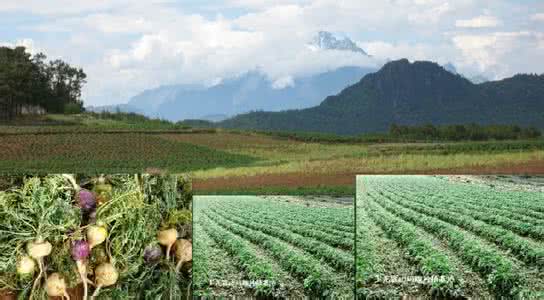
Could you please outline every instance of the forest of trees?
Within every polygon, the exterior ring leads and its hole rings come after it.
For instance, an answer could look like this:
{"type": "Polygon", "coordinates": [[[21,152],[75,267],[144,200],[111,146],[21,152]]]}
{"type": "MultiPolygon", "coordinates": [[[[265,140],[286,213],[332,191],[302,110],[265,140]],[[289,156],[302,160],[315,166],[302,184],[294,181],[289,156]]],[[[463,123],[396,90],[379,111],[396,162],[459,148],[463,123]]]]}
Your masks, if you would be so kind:
{"type": "Polygon", "coordinates": [[[389,135],[396,138],[419,140],[424,140],[473,141],[480,141],[493,139],[496,140],[505,140],[526,139],[537,138],[541,136],[541,132],[536,128],[532,127],[524,128],[514,125],[486,125],[484,126],[476,124],[462,125],[449,125],[435,126],[430,124],[419,126],[407,126],[392,124],[389,131],[389,135]]]}
{"type": "Polygon", "coordinates": [[[81,99],[82,86],[86,83],[86,75],[82,69],[74,67],[61,60],[47,61],[47,57],[42,53],[34,55],[29,54],[24,47],[11,48],[7,47],[0,47],[0,119],[13,119],[20,115],[25,108],[38,107],[49,113],[75,113],[83,111],[83,103],[81,99]]]}

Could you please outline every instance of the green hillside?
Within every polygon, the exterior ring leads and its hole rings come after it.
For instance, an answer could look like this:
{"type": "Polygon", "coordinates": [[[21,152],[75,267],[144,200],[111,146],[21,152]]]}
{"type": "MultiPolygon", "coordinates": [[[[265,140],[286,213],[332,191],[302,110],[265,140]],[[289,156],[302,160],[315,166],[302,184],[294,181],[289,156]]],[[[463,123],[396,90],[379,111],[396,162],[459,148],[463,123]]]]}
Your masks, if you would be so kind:
{"type": "Polygon", "coordinates": [[[391,124],[411,125],[426,124],[442,125],[447,124],[515,124],[520,126],[544,128],[544,75],[518,75],[498,81],[475,84],[459,75],[452,74],[436,63],[421,61],[411,63],[405,59],[387,63],[378,72],[366,75],[357,83],[345,89],[337,95],[327,97],[319,106],[306,109],[277,112],[253,112],[237,116],[219,123],[221,127],[229,128],[286,131],[306,131],[343,134],[358,134],[368,132],[379,132],[388,130],[391,124]]]}

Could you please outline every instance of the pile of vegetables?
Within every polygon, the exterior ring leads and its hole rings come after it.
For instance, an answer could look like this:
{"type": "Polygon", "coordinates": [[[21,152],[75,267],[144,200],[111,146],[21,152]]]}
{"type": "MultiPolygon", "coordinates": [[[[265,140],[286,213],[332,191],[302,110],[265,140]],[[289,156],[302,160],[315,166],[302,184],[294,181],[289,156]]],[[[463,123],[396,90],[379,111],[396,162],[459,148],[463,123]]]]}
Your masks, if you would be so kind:
{"type": "Polygon", "coordinates": [[[192,253],[192,242],[191,187],[187,178],[173,175],[121,175],[85,177],[68,174],[9,178],[10,185],[0,187],[0,295],[7,292],[15,294],[21,299],[45,299],[49,296],[69,299],[75,295],[84,299],[125,299],[129,298],[182,299],[190,297],[192,253]]]}

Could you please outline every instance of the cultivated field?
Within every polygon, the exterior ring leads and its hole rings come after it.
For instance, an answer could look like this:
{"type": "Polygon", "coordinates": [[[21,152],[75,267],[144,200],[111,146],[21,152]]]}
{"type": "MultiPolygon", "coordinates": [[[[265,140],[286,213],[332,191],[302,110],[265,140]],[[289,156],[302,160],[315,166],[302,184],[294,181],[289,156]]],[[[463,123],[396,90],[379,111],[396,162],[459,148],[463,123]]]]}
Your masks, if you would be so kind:
{"type": "Polygon", "coordinates": [[[544,297],[544,187],[542,178],[534,178],[495,176],[357,176],[357,292],[360,297],[396,297],[403,295],[426,297],[437,296],[488,298],[494,296],[512,297],[516,296],[529,299],[544,297]]]}
{"type": "Polygon", "coordinates": [[[87,132],[77,132],[40,133],[28,134],[21,133],[0,135],[0,171],[6,173],[18,173],[50,172],[124,173],[148,171],[154,169],[169,170],[177,172],[184,172],[215,167],[232,167],[251,163],[256,159],[246,156],[226,153],[226,152],[192,144],[172,141],[164,138],[160,134],[124,132],[109,133],[87,132]]]}
{"type": "Polygon", "coordinates": [[[353,205],[352,199],[283,197],[277,196],[260,197],[252,196],[195,196],[193,204],[194,212],[194,234],[193,287],[197,295],[221,295],[270,296],[300,298],[305,296],[332,296],[336,299],[353,299],[354,269],[353,248],[354,244],[353,205]]]}
{"type": "Polygon", "coordinates": [[[386,143],[351,137],[331,136],[310,133],[298,134],[260,133],[245,131],[229,131],[218,129],[190,128],[180,123],[173,123],[124,114],[113,114],[105,116],[98,114],[48,115],[37,118],[22,119],[12,124],[0,126],[0,172],[5,173],[58,173],[67,172],[100,173],[127,173],[167,171],[171,173],[191,173],[196,193],[204,194],[306,194],[354,195],[355,174],[397,174],[401,173],[464,174],[535,174],[544,173],[544,139],[476,142],[450,142],[386,143]]]}

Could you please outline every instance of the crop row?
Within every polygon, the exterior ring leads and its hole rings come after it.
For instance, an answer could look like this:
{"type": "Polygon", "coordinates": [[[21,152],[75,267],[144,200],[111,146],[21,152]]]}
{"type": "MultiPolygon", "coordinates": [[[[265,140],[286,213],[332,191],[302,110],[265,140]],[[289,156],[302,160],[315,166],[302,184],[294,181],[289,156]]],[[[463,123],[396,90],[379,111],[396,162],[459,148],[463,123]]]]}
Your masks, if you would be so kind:
{"type": "Polygon", "coordinates": [[[260,214],[255,214],[250,211],[240,209],[232,208],[227,209],[223,208],[218,208],[212,207],[211,210],[218,211],[226,211],[229,215],[241,217],[242,216],[247,216],[244,218],[265,225],[278,227],[291,232],[299,234],[305,237],[315,239],[334,247],[339,247],[343,249],[349,250],[353,249],[354,240],[352,233],[339,233],[335,235],[321,231],[321,229],[310,225],[310,226],[293,221],[289,221],[284,219],[280,219],[260,214]]]}
{"type": "Polygon", "coordinates": [[[194,263],[192,267],[193,273],[193,288],[197,290],[207,287],[210,279],[208,274],[209,266],[208,256],[207,256],[209,247],[210,247],[208,238],[203,236],[203,228],[200,226],[194,226],[193,231],[194,238],[193,243],[193,257],[194,263]]]}
{"type": "Polygon", "coordinates": [[[419,192],[417,193],[390,189],[392,190],[387,190],[393,194],[409,196],[412,199],[424,199],[426,202],[439,203],[453,207],[461,207],[469,209],[471,212],[497,215],[514,221],[526,223],[538,226],[544,226],[544,219],[528,216],[532,213],[536,213],[528,209],[520,208],[515,208],[501,209],[484,206],[477,200],[472,200],[465,198],[461,203],[459,198],[451,197],[447,195],[436,194],[436,192],[432,190],[425,190],[425,192],[419,192]]]}
{"type": "Polygon", "coordinates": [[[512,262],[506,258],[499,252],[489,247],[477,239],[470,238],[462,231],[450,224],[403,207],[383,197],[376,197],[373,199],[388,211],[401,218],[423,228],[427,231],[434,234],[448,244],[450,248],[457,252],[460,258],[461,258],[476,271],[484,276],[491,289],[499,295],[512,295],[518,293],[519,289],[523,284],[523,278],[515,268],[512,262]]]}
{"type": "MultiPolygon", "coordinates": [[[[283,209],[276,209],[268,206],[266,210],[261,207],[255,206],[244,206],[243,210],[235,203],[225,201],[215,206],[223,207],[227,209],[234,209],[238,211],[243,211],[244,215],[254,215],[255,217],[259,216],[268,218],[281,219],[282,222],[296,226],[300,226],[310,228],[317,228],[321,231],[351,239],[353,240],[354,225],[344,225],[336,223],[336,221],[324,221],[307,214],[302,211],[298,211],[294,212],[289,209],[281,208],[283,209]]],[[[347,213],[337,219],[353,218],[353,215],[347,213]]],[[[311,208],[307,208],[306,211],[311,210],[311,208]]]]}
{"type": "MultiPolygon", "coordinates": [[[[353,267],[353,256],[350,252],[346,252],[335,248],[310,238],[305,238],[299,235],[283,229],[273,227],[265,223],[260,223],[235,216],[231,214],[218,211],[220,210],[211,209],[211,211],[225,219],[235,223],[241,226],[247,227],[253,230],[261,232],[280,239],[304,250],[314,255],[318,258],[326,260],[329,263],[336,269],[343,272],[350,273],[353,267]]],[[[353,239],[350,243],[354,243],[353,239]]]]}
{"type": "Polygon", "coordinates": [[[356,268],[357,297],[365,299],[369,297],[372,292],[366,288],[368,284],[375,280],[375,277],[378,272],[377,266],[378,262],[376,255],[378,251],[374,238],[370,234],[369,229],[371,225],[368,215],[362,206],[358,209],[357,222],[357,245],[356,268]]]}
{"type": "MultiPolygon", "coordinates": [[[[257,255],[255,252],[247,242],[212,222],[207,221],[204,216],[199,221],[212,239],[232,256],[236,258],[239,266],[245,273],[249,280],[266,280],[269,282],[276,282],[276,277],[269,262],[257,255]]],[[[256,287],[257,292],[265,294],[270,294],[272,286],[265,285],[256,287]]]]}
{"type": "MultiPolygon", "coordinates": [[[[401,185],[403,189],[402,192],[410,191],[414,192],[427,191],[432,191],[438,197],[445,197],[459,199],[483,206],[490,206],[496,208],[500,208],[509,207],[519,209],[524,209],[537,217],[544,218],[544,195],[541,193],[518,191],[512,191],[498,190],[473,184],[453,183],[447,183],[442,180],[434,178],[424,177],[424,179],[416,178],[411,179],[409,184],[405,183],[401,185]]],[[[394,182],[390,182],[388,185],[394,189],[398,189],[394,182]]]]}
{"type": "Polygon", "coordinates": [[[329,207],[325,208],[319,207],[307,207],[289,202],[285,202],[266,200],[247,200],[242,198],[238,200],[243,201],[245,210],[253,208],[261,210],[279,213],[285,216],[290,216],[294,218],[300,218],[309,221],[318,220],[321,222],[328,222],[332,224],[337,224],[353,228],[353,211],[345,208],[335,208],[329,207]]]}
{"type": "MultiPolygon", "coordinates": [[[[509,226],[512,231],[538,239],[544,232],[543,228],[544,224],[544,214],[538,212],[526,207],[521,207],[509,205],[513,200],[501,192],[490,193],[490,191],[478,186],[472,188],[483,191],[481,197],[470,197],[466,195],[454,193],[455,190],[460,188],[458,184],[447,184],[437,179],[425,177],[421,177],[413,178],[404,176],[401,182],[394,180],[383,182],[378,180],[375,185],[380,186],[376,193],[383,194],[387,192],[400,196],[404,196],[411,199],[423,199],[429,203],[443,203],[452,204],[458,207],[471,208],[471,215],[480,216],[492,214],[501,218],[492,219],[488,218],[480,220],[491,222],[496,225],[500,225],[509,226]],[[482,197],[486,197],[494,199],[484,201],[482,197]],[[531,223],[529,224],[513,224],[516,222],[531,223]],[[448,189],[442,187],[446,185],[448,189]],[[511,222],[505,220],[511,220],[511,222]]],[[[531,202],[529,196],[539,197],[539,193],[533,193],[527,192],[519,195],[525,196],[516,201],[523,202],[531,202]]],[[[461,187],[466,190],[469,187],[461,187]]]]}
{"type": "MultiPolygon", "coordinates": [[[[540,240],[544,239],[544,226],[533,225],[525,223],[502,216],[498,214],[494,214],[486,213],[471,209],[467,209],[463,207],[466,204],[453,201],[438,201],[433,199],[432,201],[426,197],[410,197],[411,201],[415,202],[438,209],[446,209],[450,211],[453,211],[465,216],[469,216],[475,219],[494,225],[500,226],[523,236],[527,236],[540,240]]],[[[391,193],[396,197],[403,197],[398,193],[391,193]]]]}
{"type": "Polygon", "coordinates": [[[544,267],[544,249],[537,244],[520,237],[507,230],[503,229],[477,221],[468,216],[452,212],[449,210],[436,207],[432,208],[410,201],[404,200],[400,198],[387,198],[402,206],[426,215],[434,217],[446,222],[456,225],[474,233],[490,241],[495,243],[505,250],[510,251],[520,259],[529,265],[534,265],[540,268],[544,267]]]}
{"type": "Polygon", "coordinates": [[[250,229],[223,218],[216,214],[210,214],[206,213],[212,220],[225,229],[250,241],[260,246],[277,259],[279,264],[286,270],[303,281],[305,290],[312,295],[321,296],[329,294],[334,284],[334,281],[331,274],[324,272],[320,262],[311,257],[306,256],[294,250],[290,246],[283,242],[258,231],[250,229]]]}
{"type": "MultiPolygon", "coordinates": [[[[427,276],[439,275],[452,275],[453,267],[448,257],[433,246],[432,242],[419,235],[415,226],[399,219],[379,206],[367,200],[365,204],[370,216],[384,231],[390,237],[394,240],[408,252],[412,261],[416,264],[420,273],[427,276]]],[[[433,296],[453,296],[458,294],[460,280],[457,278],[453,281],[433,283],[433,296]]]]}

